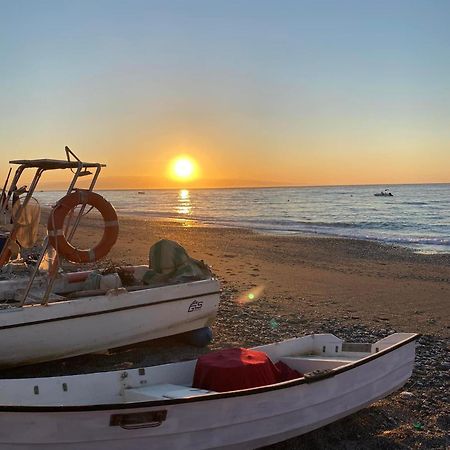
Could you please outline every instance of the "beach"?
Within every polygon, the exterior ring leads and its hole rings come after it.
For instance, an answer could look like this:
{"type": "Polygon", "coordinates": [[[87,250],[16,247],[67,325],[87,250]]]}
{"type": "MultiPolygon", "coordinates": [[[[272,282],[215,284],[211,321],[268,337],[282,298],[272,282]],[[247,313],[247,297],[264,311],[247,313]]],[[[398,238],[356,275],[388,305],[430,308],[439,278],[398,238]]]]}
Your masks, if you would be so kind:
{"type": "MultiPolygon", "coordinates": [[[[269,235],[243,229],[199,226],[187,221],[165,221],[125,216],[120,218],[120,237],[104,264],[147,264],[149,247],[160,238],[173,239],[183,245],[192,257],[202,259],[210,265],[222,284],[221,308],[213,328],[214,340],[207,350],[187,348],[170,338],[139,346],[135,353],[128,351],[120,356],[126,357],[126,365],[152,362],[147,353],[160,353],[160,362],[193,357],[205,351],[232,346],[251,346],[311,333],[330,332],[349,341],[370,342],[394,332],[416,332],[422,335],[418,342],[416,364],[413,376],[403,389],[357,414],[304,436],[272,446],[273,449],[316,448],[360,449],[389,448],[446,448],[446,431],[449,424],[448,393],[445,387],[449,379],[450,255],[418,255],[408,249],[366,241],[294,235],[269,235]],[[251,302],[239,303],[250,291],[256,294],[251,302]]],[[[80,243],[88,246],[98,234],[97,219],[88,219],[81,228],[80,243]]],[[[74,358],[74,365],[90,359],[85,358],[74,358]]],[[[122,362],[116,353],[119,366],[122,362]]],[[[104,364],[109,362],[105,355],[104,364]]]]}
{"type": "MultiPolygon", "coordinates": [[[[223,286],[218,317],[213,325],[214,340],[207,349],[199,349],[184,345],[175,338],[167,338],[104,354],[89,355],[35,366],[32,370],[36,376],[148,365],[192,358],[208,351],[233,346],[248,347],[312,333],[332,333],[348,341],[372,342],[394,332],[416,332],[422,335],[418,342],[415,371],[407,385],[398,392],[362,411],[331,425],[303,436],[271,446],[270,449],[302,449],[307,448],[366,449],[446,448],[446,430],[449,424],[447,383],[449,379],[450,255],[431,255],[415,254],[411,250],[367,241],[295,235],[264,234],[244,229],[201,226],[188,221],[165,221],[139,217],[121,216],[119,240],[106,259],[99,263],[100,267],[125,264],[148,264],[149,247],[159,239],[172,239],[183,245],[191,256],[209,264],[223,286]]],[[[99,238],[100,220],[88,216],[81,224],[76,241],[78,246],[89,247],[99,238]]],[[[20,375],[21,369],[11,369],[2,376],[20,375]]]]}
{"type": "Polygon", "coordinates": [[[260,403],[245,415],[228,397],[240,397],[245,405],[247,392],[203,398],[208,415],[218,402],[225,413],[236,413],[231,425],[233,444],[245,446],[252,411],[262,412],[261,436],[292,436],[292,429],[310,430],[309,423],[325,424],[323,417],[341,417],[339,411],[354,411],[366,400],[392,393],[373,405],[310,433],[266,447],[266,450],[450,450],[450,1],[2,1],[0,54],[0,299],[4,322],[0,373],[3,410],[7,413],[0,423],[0,446],[126,446],[129,438],[136,446],[151,447],[160,434],[175,440],[172,427],[188,425],[180,445],[215,447],[226,445],[216,427],[205,439],[197,429],[208,429],[202,416],[198,421],[187,406],[171,422],[148,437],[144,431],[122,433],[116,425],[126,429],[160,426],[174,404],[189,403],[190,374],[181,371],[194,366],[199,355],[227,348],[251,348],[273,343],[277,353],[269,354],[282,369],[306,371],[291,386],[301,384],[302,392],[291,410],[289,385],[266,383],[264,389],[248,393],[260,403]],[[61,382],[62,375],[117,371],[110,376],[98,375],[104,396],[95,382],[61,382]],[[158,245],[149,260],[151,246],[162,239],[178,242],[193,259],[205,262],[192,265],[177,245],[158,245]],[[90,354],[27,366],[14,365],[58,356],[101,350],[90,354]],[[305,338],[298,346],[275,344],[291,338],[330,333],[338,338],[305,338]],[[165,368],[145,370],[148,367],[178,361],[195,360],[169,370],[177,376],[165,376],[165,368]],[[60,422],[50,423],[46,406],[69,411],[60,422]],[[393,394],[412,366],[412,341],[415,339],[416,358],[411,378],[393,394]],[[112,349],[108,347],[164,335],[167,337],[112,349]],[[411,333],[398,345],[389,343],[404,335],[377,342],[396,333],[411,333]],[[15,427],[16,411],[24,414],[23,428],[15,427]],[[144,408],[133,399],[159,399],[144,408]],[[289,427],[297,416],[309,428],[289,427]],[[39,377],[55,377],[54,382],[35,381],[39,377]],[[214,337],[205,348],[193,346],[214,337]],[[278,406],[287,408],[274,420],[278,406]]]}
{"type": "MultiPolygon", "coordinates": [[[[237,295],[257,286],[265,287],[260,297],[252,307],[270,309],[274,315],[298,315],[304,319],[317,320],[341,319],[353,323],[408,332],[449,336],[450,290],[450,255],[428,255],[416,254],[406,249],[364,241],[328,238],[270,235],[239,229],[190,226],[189,222],[172,222],[122,217],[119,241],[108,256],[112,261],[133,264],[148,264],[148,252],[151,244],[162,238],[175,240],[184,246],[192,257],[207,261],[225,288],[235,289],[237,295]]],[[[88,223],[85,227],[87,239],[93,232],[88,223]]]]}

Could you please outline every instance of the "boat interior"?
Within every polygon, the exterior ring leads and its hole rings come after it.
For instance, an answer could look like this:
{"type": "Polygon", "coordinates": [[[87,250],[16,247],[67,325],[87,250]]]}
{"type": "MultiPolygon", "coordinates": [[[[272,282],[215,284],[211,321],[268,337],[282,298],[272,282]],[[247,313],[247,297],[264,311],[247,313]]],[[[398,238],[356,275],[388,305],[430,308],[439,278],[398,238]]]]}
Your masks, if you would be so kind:
{"type": "MultiPolygon", "coordinates": [[[[149,289],[189,282],[194,282],[213,279],[212,275],[206,268],[202,275],[197,274],[169,277],[155,277],[151,280],[146,280],[147,273],[152,269],[145,265],[109,268],[104,271],[95,269],[73,272],[61,272],[54,281],[51,291],[48,296],[49,304],[63,301],[103,295],[120,295],[127,292],[132,292],[145,289],[149,289]]],[[[0,309],[16,307],[21,303],[25,289],[29,281],[29,271],[22,262],[14,264],[15,268],[10,272],[0,275],[0,309]]],[[[31,288],[28,292],[25,306],[41,304],[47,283],[47,275],[44,271],[40,276],[35,277],[31,288]]]]}
{"type": "MultiPolygon", "coordinates": [[[[197,360],[192,360],[161,365],[105,372],[57,377],[48,377],[24,379],[0,379],[0,405],[49,406],[59,405],[70,406],[113,404],[126,404],[130,403],[182,399],[216,394],[216,392],[192,386],[197,360]]],[[[331,334],[318,334],[295,338],[281,342],[258,347],[252,349],[265,353],[273,363],[283,362],[292,369],[302,372],[302,377],[309,378],[319,377],[324,373],[349,366],[370,356],[417,336],[412,333],[396,333],[374,343],[347,343],[331,334]]]]}

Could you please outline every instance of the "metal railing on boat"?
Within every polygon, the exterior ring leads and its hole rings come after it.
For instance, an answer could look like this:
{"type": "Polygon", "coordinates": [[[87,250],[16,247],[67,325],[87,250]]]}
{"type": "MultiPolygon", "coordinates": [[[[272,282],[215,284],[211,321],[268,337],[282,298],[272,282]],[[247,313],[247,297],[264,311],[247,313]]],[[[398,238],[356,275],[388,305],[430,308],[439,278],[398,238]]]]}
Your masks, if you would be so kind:
{"type": "MultiPolygon", "coordinates": [[[[92,179],[88,188],[83,190],[87,192],[92,192],[96,184],[97,180],[102,168],[106,164],[82,162],[66,145],[65,149],[67,161],[63,160],[42,159],[32,160],[16,160],[10,161],[10,164],[18,164],[19,166],[16,170],[6,195],[3,191],[2,201],[0,205],[0,214],[4,214],[11,198],[18,190],[17,185],[22,175],[26,169],[37,169],[24,199],[20,204],[15,216],[19,218],[29,203],[44,172],[49,170],[64,169],[70,169],[74,174],[67,190],[67,195],[76,190],[76,184],[80,177],[93,175],[92,179]],[[95,169],[94,174],[87,169],[95,169]]],[[[25,304],[36,277],[39,272],[39,268],[49,248],[49,243],[48,236],[46,236],[35,267],[34,267],[19,304],[20,307],[25,304]]],[[[42,306],[48,304],[50,294],[63,258],[56,256],[52,270],[48,274],[46,288],[41,301],[42,306]]],[[[0,253],[0,268],[8,261],[9,244],[15,241],[19,226],[18,221],[13,221],[13,226],[5,243],[0,253]]],[[[74,235],[86,208],[86,204],[83,204],[78,211],[74,223],[70,225],[71,219],[67,223],[65,233],[69,242],[73,239],[74,235]]],[[[6,189],[9,177],[9,173],[4,189],[6,189]]]]}

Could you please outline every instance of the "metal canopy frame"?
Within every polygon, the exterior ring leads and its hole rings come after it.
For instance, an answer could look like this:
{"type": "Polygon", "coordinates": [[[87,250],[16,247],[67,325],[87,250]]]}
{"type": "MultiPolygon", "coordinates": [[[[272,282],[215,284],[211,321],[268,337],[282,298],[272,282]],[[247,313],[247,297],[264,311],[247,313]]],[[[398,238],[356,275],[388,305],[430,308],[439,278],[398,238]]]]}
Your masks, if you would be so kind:
{"type": "MultiPolygon", "coordinates": [[[[22,191],[27,194],[21,203],[15,217],[19,217],[30,201],[44,172],[49,170],[70,169],[73,174],[72,179],[67,190],[67,195],[77,189],[76,184],[79,178],[86,176],[93,175],[90,185],[85,191],[92,192],[94,188],[102,168],[106,166],[106,164],[83,162],[66,145],[65,149],[67,160],[42,159],[26,160],[14,160],[9,163],[19,165],[10,184],[5,195],[8,179],[5,185],[0,206],[0,215],[4,213],[8,207],[9,201],[14,194],[21,190],[18,186],[18,182],[26,169],[36,169],[35,174],[28,190],[22,191]],[[88,169],[95,169],[94,173],[88,170],[88,169]]],[[[39,271],[39,267],[49,247],[48,235],[44,239],[43,247],[41,251],[35,267],[32,273],[19,306],[23,306],[25,303],[34,281],[39,271]]],[[[0,253],[0,267],[7,263],[9,256],[9,243],[15,242],[18,230],[18,226],[17,222],[13,221],[13,227],[0,253]]],[[[47,286],[41,302],[42,306],[48,304],[48,300],[62,260],[57,254],[56,260],[57,260],[56,266],[49,274],[47,280],[47,286]]],[[[70,242],[74,235],[86,207],[86,203],[81,207],[70,230],[66,229],[67,240],[70,242]]]]}

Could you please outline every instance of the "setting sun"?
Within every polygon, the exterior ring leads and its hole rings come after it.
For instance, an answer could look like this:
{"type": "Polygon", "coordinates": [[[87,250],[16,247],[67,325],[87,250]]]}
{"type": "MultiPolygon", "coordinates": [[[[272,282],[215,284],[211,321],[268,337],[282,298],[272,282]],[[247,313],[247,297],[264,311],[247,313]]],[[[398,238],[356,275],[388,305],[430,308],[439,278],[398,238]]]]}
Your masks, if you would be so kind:
{"type": "Polygon", "coordinates": [[[180,181],[188,181],[193,179],[196,177],[197,167],[196,162],[192,158],[185,156],[180,156],[171,161],[170,167],[170,174],[173,179],[180,181]]]}

